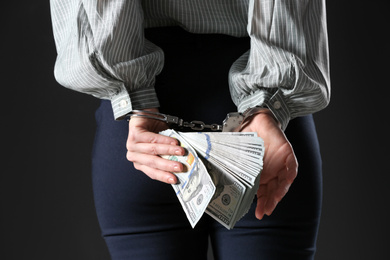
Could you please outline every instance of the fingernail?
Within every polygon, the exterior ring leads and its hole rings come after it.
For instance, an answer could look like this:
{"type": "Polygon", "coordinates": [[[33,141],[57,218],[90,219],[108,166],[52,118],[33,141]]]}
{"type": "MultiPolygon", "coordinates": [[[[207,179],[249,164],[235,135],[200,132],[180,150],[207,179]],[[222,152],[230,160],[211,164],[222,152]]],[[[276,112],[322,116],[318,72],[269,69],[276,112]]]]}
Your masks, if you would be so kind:
{"type": "Polygon", "coordinates": [[[175,154],[178,155],[182,155],[182,150],[181,149],[177,149],[176,151],[175,149],[175,154]]]}
{"type": "Polygon", "coordinates": [[[169,177],[168,180],[169,183],[171,184],[175,184],[176,183],[173,177],[169,177]]]}

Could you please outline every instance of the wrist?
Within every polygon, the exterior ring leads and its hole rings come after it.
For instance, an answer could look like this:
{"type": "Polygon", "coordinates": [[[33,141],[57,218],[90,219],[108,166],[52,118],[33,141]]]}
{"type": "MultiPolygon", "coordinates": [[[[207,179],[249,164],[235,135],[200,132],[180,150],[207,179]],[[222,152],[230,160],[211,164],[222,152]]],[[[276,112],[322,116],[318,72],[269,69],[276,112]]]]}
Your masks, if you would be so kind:
{"type": "Polygon", "coordinates": [[[243,114],[244,118],[242,124],[242,128],[244,127],[252,121],[254,117],[261,119],[262,121],[267,119],[268,122],[271,118],[273,122],[278,125],[279,128],[281,128],[281,123],[278,121],[274,115],[271,110],[265,107],[261,107],[257,106],[257,107],[250,108],[246,110],[243,114]]]}

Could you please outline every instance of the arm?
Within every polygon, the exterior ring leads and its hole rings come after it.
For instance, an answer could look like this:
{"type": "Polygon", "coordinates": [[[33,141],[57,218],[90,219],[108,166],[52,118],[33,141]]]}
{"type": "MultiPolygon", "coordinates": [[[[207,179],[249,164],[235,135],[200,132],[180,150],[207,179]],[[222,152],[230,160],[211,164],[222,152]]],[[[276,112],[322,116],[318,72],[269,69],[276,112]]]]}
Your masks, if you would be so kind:
{"type": "MultiPolygon", "coordinates": [[[[99,98],[111,100],[115,118],[120,119],[125,115],[135,109],[150,109],[156,112],[159,105],[154,89],[155,76],[163,69],[163,54],[162,50],[144,38],[143,15],[140,0],[84,0],[80,1],[64,0],[50,0],[54,35],[58,54],[55,69],[55,76],[58,82],[64,86],[77,91],[92,95],[99,98]]],[[[127,158],[133,162],[136,168],[143,171],[151,178],[170,183],[176,183],[176,177],[171,172],[182,171],[182,164],[160,158],[157,154],[175,154],[182,155],[184,151],[173,138],[163,136],[155,133],[167,127],[163,123],[150,120],[135,118],[130,121],[127,158]]]]}
{"type": "Polygon", "coordinates": [[[322,109],[329,103],[330,91],[329,65],[326,24],[325,0],[304,0],[300,1],[278,0],[271,1],[251,0],[249,8],[248,32],[251,38],[251,50],[245,54],[232,66],[229,77],[232,97],[241,113],[248,108],[256,106],[267,106],[281,124],[283,130],[287,127],[289,120],[295,117],[313,113],[322,109]]]}
{"type": "Polygon", "coordinates": [[[119,119],[134,109],[141,109],[147,107],[155,107],[159,105],[154,89],[155,76],[160,72],[163,66],[163,51],[144,38],[143,29],[143,15],[140,0],[127,1],[123,0],[84,0],[80,1],[62,0],[50,0],[54,36],[58,55],[55,66],[55,77],[60,84],[71,89],[98,97],[98,98],[111,100],[115,118],[119,119]]]}
{"type": "Polygon", "coordinates": [[[265,147],[264,166],[257,195],[256,217],[260,219],[265,215],[270,215],[278,203],[286,194],[297,175],[298,163],[292,147],[283,132],[292,118],[313,113],[325,107],[329,103],[330,91],[329,68],[325,8],[325,0],[304,0],[300,1],[278,0],[270,1],[250,0],[248,31],[251,38],[251,50],[240,58],[232,67],[230,73],[230,87],[232,96],[240,112],[255,106],[263,106],[269,109],[252,117],[243,127],[240,131],[255,131],[264,139],[265,147]]]}

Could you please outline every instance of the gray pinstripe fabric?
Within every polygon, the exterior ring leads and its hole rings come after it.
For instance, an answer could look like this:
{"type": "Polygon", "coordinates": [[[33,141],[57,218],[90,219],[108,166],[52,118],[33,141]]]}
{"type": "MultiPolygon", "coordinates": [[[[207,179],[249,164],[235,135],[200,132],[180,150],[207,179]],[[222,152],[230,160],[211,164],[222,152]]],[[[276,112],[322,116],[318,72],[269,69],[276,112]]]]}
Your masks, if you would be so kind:
{"type": "Polygon", "coordinates": [[[143,30],[148,27],[171,26],[178,25],[193,33],[218,33],[241,37],[250,35],[251,41],[251,49],[240,57],[232,66],[229,75],[229,85],[233,101],[241,112],[253,106],[264,105],[270,108],[285,129],[291,118],[316,112],[328,104],[330,96],[330,85],[325,0],[131,0],[51,0],[51,8],[54,36],[58,54],[55,66],[55,76],[58,82],[64,86],[103,99],[111,100],[115,118],[119,119],[132,110],[159,106],[154,89],[155,76],[164,68],[164,54],[160,48],[144,38],[143,30]]]}

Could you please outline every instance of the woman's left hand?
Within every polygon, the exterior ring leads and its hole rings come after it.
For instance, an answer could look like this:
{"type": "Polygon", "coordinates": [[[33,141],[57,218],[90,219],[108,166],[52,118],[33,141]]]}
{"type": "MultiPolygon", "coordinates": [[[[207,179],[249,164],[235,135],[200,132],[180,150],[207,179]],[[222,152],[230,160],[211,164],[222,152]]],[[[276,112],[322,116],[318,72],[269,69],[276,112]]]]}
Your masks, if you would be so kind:
{"type": "Polygon", "coordinates": [[[265,214],[269,216],[274,210],[276,206],[286,194],[297,175],[298,164],[292,147],[284,133],[280,128],[278,124],[269,111],[254,115],[249,122],[246,123],[240,131],[245,132],[256,132],[264,141],[265,147],[265,151],[263,169],[260,179],[260,185],[257,193],[258,201],[257,199],[256,216],[258,219],[262,219],[265,214]]]}

